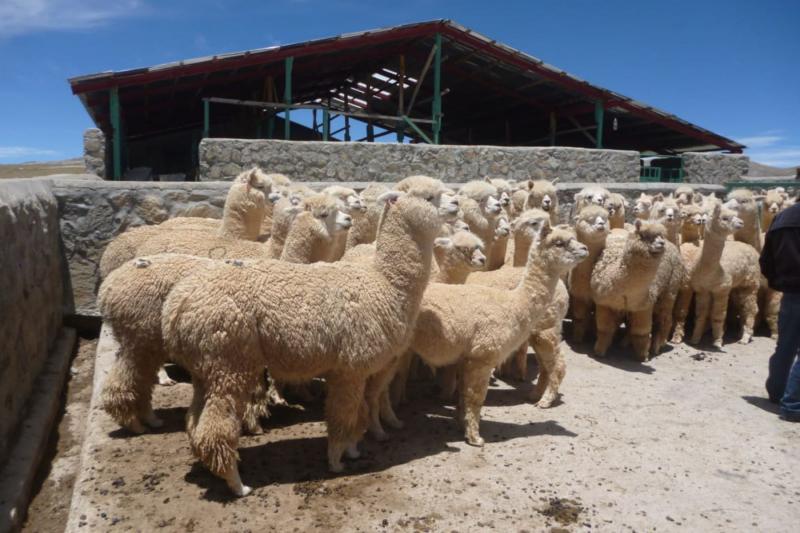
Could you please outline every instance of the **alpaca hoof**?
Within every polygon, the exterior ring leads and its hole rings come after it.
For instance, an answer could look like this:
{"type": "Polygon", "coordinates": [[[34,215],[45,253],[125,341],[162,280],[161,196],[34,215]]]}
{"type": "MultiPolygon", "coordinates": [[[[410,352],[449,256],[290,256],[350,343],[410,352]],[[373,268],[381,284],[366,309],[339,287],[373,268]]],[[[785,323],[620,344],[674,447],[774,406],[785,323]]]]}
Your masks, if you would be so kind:
{"type": "Polygon", "coordinates": [[[388,440],[389,440],[389,436],[385,431],[381,430],[380,432],[374,431],[371,430],[370,432],[372,436],[376,441],[380,442],[384,442],[388,440]]]}
{"type": "Polygon", "coordinates": [[[129,423],[124,426],[125,429],[133,433],[138,434],[142,434],[146,432],[145,426],[138,420],[134,420],[134,421],[129,423]]]}
{"type": "Polygon", "coordinates": [[[683,342],[683,336],[681,335],[676,335],[678,334],[674,335],[673,336],[670,342],[673,344],[679,344],[683,342]]]}
{"type": "Polygon", "coordinates": [[[772,333],[770,337],[772,340],[777,341],[778,339],[778,334],[776,333],[772,333]]]}
{"type": "Polygon", "coordinates": [[[246,496],[252,492],[252,488],[242,483],[239,472],[237,467],[233,467],[224,474],[223,477],[231,491],[238,497],[242,497],[246,496]]]}
{"type": "MultiPolygon", "coordinates": [[[[720,351],[721,351],[723,347],[723,343],[721,339],[717,340],[714,340],[712,345],[713,345],[714,348],[720,351]]],[[[745,343],[747,342],[740,341],[740,342],[745,343]]]]}
{"type": "Polygon", "coordinates": [[[177,382],[169,377],[165,369],[162,366],[158,371],[158,384],[162,386],[171,386],[176,384],[177,382]]]}
{"type": "Polygon", "coordinates": [[[557,394],[545,394],[534,404],[541,409],[545,409],[550,408],[557,398],[557,394]]]}
{"type": "Polygon", "coordinates": [[[476,437],[467,437],[467,443],[472,446],[479,447],[483,447],[485,443],[485,441],[482,437],[478,436],[476,437]]]}
{"type": "Polygon", "coordinates": [[[248,435],[261,435],[265,433],[263,429],[257,421],[256,423],[252,424],[246,424],[243,428],[244,433],[248,435]]]}
{"type": "Polygon", "coordinates": [[[749,334],[743,334],[739,342],[741,344],[749,344],[752,340],[752,336],[749,334]]]}
{"type": "Polygon", "coordinates": [[[332,473],[339,474],[337,473],[342,473],[344,470],[344,465],[339,461],[337,462],[329,462],[328,470],[332,473]]]}
{"type": "Polygon", "coordinates": [[[248,486],[244,485],[240,485],[242,486],[237,490],[234,490],[234,494],[238,497],[244,497],[248,495],[252,492],[252,488],[248,486]]]}
{"type": "Polygon", "coordinates": [[[353,444],[349,446],[348,446],[346,450],[345,451],[346,456],[351,459],[357,459],[361,457],[361,453],[358,449],[357,444],[353,444]]]}
{"type": "Polygon", "coordinates": [[[404,423],[400,420],[396,418],[393,419],[385,420],[386,424],[393,429],[403,429],[404,427],[404,423]]]}
{"type": "Polygon", "coordinates": [[[162,428],[165,422],[154,414],[154,413],[150,413],[145,419],[145,423],[152,428],[162,428]]]}

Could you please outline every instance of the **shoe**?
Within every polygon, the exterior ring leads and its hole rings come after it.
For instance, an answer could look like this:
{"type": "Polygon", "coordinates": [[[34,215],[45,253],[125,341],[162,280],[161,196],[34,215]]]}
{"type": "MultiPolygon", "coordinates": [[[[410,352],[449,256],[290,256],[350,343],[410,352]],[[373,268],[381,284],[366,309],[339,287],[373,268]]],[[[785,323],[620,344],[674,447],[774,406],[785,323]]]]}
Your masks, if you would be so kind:
{"type": "Polygon", "coordinates": [[[781,411],[779,415],[779,419],[789,422],[800,422],[800,413],[791,413],[783,411],[781,411]]]}

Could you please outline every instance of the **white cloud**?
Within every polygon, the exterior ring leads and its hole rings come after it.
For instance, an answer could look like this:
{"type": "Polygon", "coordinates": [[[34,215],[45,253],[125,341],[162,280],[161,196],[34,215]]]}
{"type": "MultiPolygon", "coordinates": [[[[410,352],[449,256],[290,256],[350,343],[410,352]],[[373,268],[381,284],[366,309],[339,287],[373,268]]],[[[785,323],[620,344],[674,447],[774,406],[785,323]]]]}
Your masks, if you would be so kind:
{"type": "Polygon", "coordinates": [[[142,13],[145,7],[142,0],[1,0],[0,5],[0,38],[9,37],[40,31],[82,29],[100,26],[114,19],[142,13]]]}
{"type": "Polygon", "coordinates": [[[771,166],[780,167],[789,167],[800,166],[800,147],[787,147],[778,149],[765,150],[747,151],[747,154],[753,161],[771,166]]]}
{"type": "Polygon", "coordinates": [[[16,146],[0,146],[0,160],[19,160],[27,158],[46,157],[59,155],[59,152],[52,150],[32,147],[16,146]]]}
{"type": "Polygon", "coordinates": [[[773,146],[783,140],[783,137],[778,135],[763,134],[754,136],[740,138],[736,141],[747,146],[750,148],[759,148],[773,146]]]}

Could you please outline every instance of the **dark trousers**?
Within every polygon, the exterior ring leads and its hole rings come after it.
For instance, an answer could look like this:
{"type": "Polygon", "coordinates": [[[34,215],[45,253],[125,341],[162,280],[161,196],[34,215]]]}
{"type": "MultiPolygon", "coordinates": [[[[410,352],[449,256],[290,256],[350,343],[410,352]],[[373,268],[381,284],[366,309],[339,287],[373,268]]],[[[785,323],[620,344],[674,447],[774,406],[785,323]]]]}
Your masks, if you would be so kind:
{"type": "MultiPolygon", "coordinates": [[[[784,293],[782,298],[778,324],[779,335],[775,351],[769,361],[769,374],[766,384],[767,391],[771,401],[778,403],[785,395],[793,364],[795,367],[792,379],[800,380],[800,369],[795,362],[796,357],[800,348],[800,293],[784,293]]],[[[792,388],[796,393],[800,393],[800,383],[795,383],[792,388]]],[[[800,402],[800,398],[795,398],[794,402],[800,402]]]]}

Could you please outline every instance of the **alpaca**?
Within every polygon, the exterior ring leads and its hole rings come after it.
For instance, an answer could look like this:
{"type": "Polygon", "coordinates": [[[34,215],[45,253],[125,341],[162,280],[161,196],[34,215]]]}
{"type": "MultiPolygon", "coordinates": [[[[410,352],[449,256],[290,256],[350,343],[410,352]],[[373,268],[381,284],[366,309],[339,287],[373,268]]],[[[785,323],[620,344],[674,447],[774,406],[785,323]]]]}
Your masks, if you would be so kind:
{"type": "Polygon", "coordinates": [[[641,193],[639,198],[634,202],[633,212],[636,219],[647,220],[651,218],[651,212],[654,202],[663,200],[663,195],[660,193],[655,196],[648,195],[644,193],[641,193]]]}
{"type": "Polygon", "coordinates": [[[768,230],[775,216],[791,205],[793,203],[786,192],[784,188],[780,187],[767,191],[762,189],[761,194],[764,198],[762,205],[761,216],[761,227],[764,232],[768,230]]]}
{"type": "Polygon", "coordinates": [[[528,254],[531,245],[538,234],[545,221],[550,221],[550,214],[543,210],[534,208],[524,211],[515,219],[511,225],[511,230],[514,238],[509,240],[504,264],[505,266],[524,267],[527,261],[528,254]]]}
{"type": "MultiPolygon", "coordinates": [[[[325,188],[322,192],[332,196],[338,200],[340,205],[340,210],[352,216],[362,216],[366,214],[367,208],[362,199],[353,189],[336,185],[325,188]]],[[[332,243],[329,255],[325,260],[329,262],[338,261],[344,254],[347,242],[347,232],[342,232],[334,236],[334,242],[332,243]]]]}
{"type": "Polygon", "coordinates": [[[235,494],[242,496],[251,491],[241,483],[237,465],[238,421],[248,394],[264,365],[275,379],[290,382],[301,381],[324,375],[327,382],[326,419],[328,430],[328,461],[330,470],[340,473],[342,453],[357,442],[368,425],[363,392],[367,377],[384,367],[406,349],[429,275],[434,237],[439,228],[438,197],[427,201],[391,190],[380,198],[387,204],[377,239],[374,265],[362,267],[343,263],[299,265],[270,261],[197,273],[175,285],[164,304],[162,328],[171,355],[193,374],[194,397],[188,416],[187,430],[193,451],[211,472],[224,479],[235,494]],[[285,301],[296,303],[288,310],[285,301]]]}
{"type": "Polygon", "coordinates": [[[681,224],[680,241],[682,246],[685,243],[694,243],[699,245],[699,241],[702,239],[704,226],[705,224],[703,214],[703,210],[701,206],[696,204],[687,204],[682,206],[680,212],[681,224]]]}
{"type": "Polygon", "coordinates": [[[214,223],[214,228],[210,228],[205,221],[200,222],[194,217],[177,218],[163,226],[145,226],[132,229],[118,236],[108,244],[102,255],[99,266],[100,280],[104,279],[112,271],[137,255],[139,247],[149,239],[161,234],[174,235],[177,228],[193,231],[201,231],[213,236],[227,239],[256,240],[263,217],[268,205],[275,198],[272,194],[272,181],[256,167],[237,176],[234,180],[226,198],[222,221],[214,223]]]}
{"type": "Polygon", "coordinates": [[[434,274],[432,273],[431,281],[446,284],[463,284],[470,273],[483,268],[487,260],[483,252],[483,243],[477,236],[468,231],[459,231],[448,237],[437,237],[434,242],[434,255],[438,271],[434,274]]]}
{"type": "Polygon", "coordinates": [[[717,349],[721,349],[723,344],[723,331],[727,313],[729,296],[733,294],[740,305],[740,322],[743,330],[740,342],[744,344],[749,343],[752,337],[757,307],[757,295],[761,277],[758,261],[758,252],[750,245],[737,241],[727,240],[728,235],[732,234],[746,225],[735,212],[717,203],[707,223],[701,253],[696,264],[689,271],[691,286],[695,294],[695,326],[691,340],[691,344],[698,344],[705,332],[709,316],[711,321],[713,344],[717,349]]]}
{"type": "Polygon", "coordinates": [[[558,224],[558,198],[555,184],[558,182],[558,177],[551,181],[545,180],[538,180],[530,182],[530,187],[528,196],[525,205],[525,209],[529,209],[538,208],[549,213],[550,217],[550,225],[553,227],[558,224]]]}
{"type": "Polygon", "coordinates": [[[737,189],[730,192],[726,198],[726,205],[730,208],[737,212],[737,216],[743,221],[743,226],[733,234],[734,240],[752,245],[760,254],[763,245],[758,208],[757,198],[749,189],[737,189]]]}
{"type": "MultiPolygon", "coordinates": [[[[610,238],[592,272],[590,285],[592,297],[596,306],[595,314],[596,318],[597,337],[594,349],[596,355],[601,357],[605,355],[624,316],[628,315],[629,338],[637,358],[643,361],[649,360],[654,310],[671,279],[671,270],[660,268],[667,249],[671,248],[680,264],[679,252],[666,238],[666,230],[662,225],[637,219],[634,224],[634,230],[625,237],[610,238]]],[[[667,336],[659,327],[659,335],[667,336]]],[[[670,319],[672,311],[669,307],[670,319]]]]}
{"type": "Polygon", "coordinates": [[[497,191],[491,184],[481,181],[473,181],[465,184],[459,192],[459,205],[463,215],[463,219],[469,226],[472,232],[482,239],[488,256],[492,256],[492,250],[496,237],[496,231],[498,219],[502,211],[502,207],[497,197],[497,191]]]}
{"type": "Polygon", "coordinates": [[[610,229],[625,229],[625,210],[629,205],[624,196],[618,193],[611,193],[604,206],[607,210],[609,215],[609,221],[610,229]]]}
{"type": "Polygon", "coordinates": [[[597,185],[592,185],[584,188],[574,195],[573,214],[579,214],[584,207],[591,205],[603,207],[610,196],[610,192],[604,187],[597,185]]]}
{"type": "Polygon", "coordinates": [[[325,260],[330,256],[332,248],[337,245],[336,237],[346,233],[351,226],[352,222],[351,216],[341,210],[341,204],[335,197],[322,193],[318,193],[305,199],[302,212],[296,215],[289,229],[280,259],[285,262],[298,263],[312,263],[325,260]]]}
{"type": "MultiPolygon", "coordinates": [[[[540,408],[549,408],[558,396],[558,390],[566,372],[566,364],[560,349],[562,337],[562,325],[568,311],[569,295],[565,284],[558,280],[553,299],[547,307],[544,314],[536,318],[529,339],[516,350],[513,357],[520,379],[525,379],[527,374],[527,349],[529,344],[533,348],[538,364],[538,375],[535,387],[529,398],[540,408]]],[[[467,280],[467,284],[485,285],[497,288],[514,289],[525,272],[521,265],[490,272],[474,272],[467,280]]],[[[527,224],[529,233],[539,231],[535,224],[527,224]]],[[[546,218],[538,220],[542,225],[547,224],[546,218]]],[[[527,253],[533,240],[528,240],[527,253]]],[[[572,230],[567,230],[576,238],[572,230]]]]}
{"type": "Polygon", "coordinates": [[[694,190],[691,186],[685,185],[679,185],[675,190],[673,196],[678,205],[682,207],[692,204],[694,202],[695,194],[694,190]]]}
{"type": "Polygon", "coordinates": [[[498,217],[495,232],[495,237],[487,263],[486,270],[496,270],[504,265],[511,230],[511,226],[506,215],[502,214],[498,217]]]}
{"type": "Polygon", "coordinates": [[[266,257],[274,259],[279,259],[282,255],[285,242],[295,216],[303,210],[303,201],[300,197],[294,196],[283,197],[276,202],[273,212],[273,217],[271,221],[271,230],[269,236],[265,241],[266,249],[266,257]]]}
{"type": "Polygon", "coordinates": [[[572,311],[573,325],[572,333],[574,342],[578,343],[582,342],[589,327],[593,305],[590,289],[591,278],[593,269],[605,246],[610,230],[608,220],[608,213],[602,206],[590,205],[581,210],[575,218],[575,228],[577,239],[588,247],[589,257],[574,268],[570,273],[568,286],[570,295],[570,307],[572,311]]]}
{"type": "Polygon", "coordinates": [[[511,196],[514,191],[514,183],[508,180],[497,178],[490,178],[486,176],[485,181],[492,185],[497,190],[498,198],[503,209],[509,211],[511,208],[511,196]]]}
{"type": "Polygon", "coordinates": [[[346,251],[360,244],[368,244],[374,242],[376,236],[381,214],[384,207],[377,202],[377,198],[388,190],[387,186],[377,183],[371,183],[360,193],[366,207],[366,211],[362,213],[353,213],[353,225],[347,235],[346,251]]]}
{"type": "Polygon", "coordinates": [[[658,222],[665,226],[667,233],[667,240],[676,246],[680,246],[680,235],[682,227],[681,212],[681,208],[674,198],[670,197],[657,196],[654,201],[650,211],[650,220],[658,222]]]}
{"type": "Polygon", "coordinates": [[[534,320],[543,313],[551,300],[560,276],[588,255],[587,249],[568,232],[559,228],[551,229],[548,223],[542,230],[540,243],[531,247],[529,259],[523,279],[514,290],[503,290],[477,285],[466,286],[432,283],[425,291],[410,346],[429,365],[437,367],[460,363],[460,379],[459,418],[464,423],[466,440],[471,445],[482,446],[484,442],[479,433],[480,410],[484,401],[492,369],[528,338],[534,320]]]}

